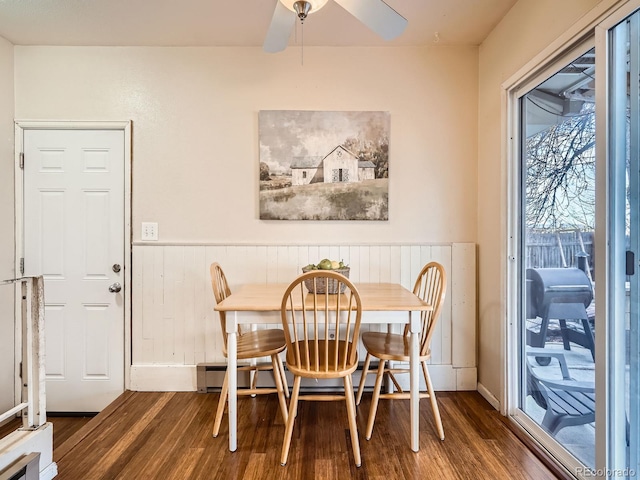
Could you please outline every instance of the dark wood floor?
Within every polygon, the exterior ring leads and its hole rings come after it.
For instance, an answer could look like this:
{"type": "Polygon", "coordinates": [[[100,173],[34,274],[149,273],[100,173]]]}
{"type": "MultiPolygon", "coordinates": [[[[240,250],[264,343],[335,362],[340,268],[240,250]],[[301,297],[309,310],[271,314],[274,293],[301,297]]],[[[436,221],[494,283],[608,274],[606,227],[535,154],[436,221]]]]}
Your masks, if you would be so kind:
{"type": "Polygon", "coordinates": [[[346,410],[341,402],[301,402],[288,463],[284,468],[279,463],[284,428],[275,396],[243,397],[239,399],[238,451],[229,453],[226,416],[219,437],[212,439],[211,430],[219,394],[126,392],[118,400],[92,419],[50,418],[54,425],[54,461],[58,462],[58,480],[171,479],[386,479],[550,479],[555,477],[506,426],[499,414],[476,392],[442,393],[438,396],[446,438],[443,442],[436,437],[428,401],[421,402],[420,453],[413,453],[409,447],[409,410],[407,401],[381,401],[373,435],[369,442],[363,436],[370,399],[366,395],[357,411],[363,464],[361,468],[355,468],[350,444],[346,410]]]}
{"type": "MultiPolygon", "coordinates": [[[[92,416],[77,416],[54,417],[49,417],[47,421],[54,423],[54,428],[55,432],[54,439],[54,450],[59,447],[91,420],[92,416]]],[[[18,429],[22,426],[22,421],[19,417],[9,422],[0,426],[0,438],[18,429]]]]}

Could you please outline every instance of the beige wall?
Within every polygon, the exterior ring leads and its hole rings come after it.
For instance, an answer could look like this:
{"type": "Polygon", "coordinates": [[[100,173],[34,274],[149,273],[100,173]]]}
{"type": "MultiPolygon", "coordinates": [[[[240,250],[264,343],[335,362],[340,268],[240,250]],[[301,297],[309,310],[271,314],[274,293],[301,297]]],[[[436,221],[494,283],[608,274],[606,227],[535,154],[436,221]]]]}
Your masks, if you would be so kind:
{"type": "MultiPolygon", "coordinates": [[[[158,221],[161,241],[237,243],[241,242],[302,243],[334,238],[340,243],[399,242],[479,242],[479,379],[490,394],[501,397],[502,347],[500,341],[503,325],[505,254],[504,250],[506,197],[501,145],[501,84],[600,1],[596,0],[520,0],[478,49],[471,47],[380,48],[305,48],[304,66],[300,65],[299,49],[292,48],[279,55],[267,55],[257,48],[167,48],[15,47],[16,119],[133,120],[133,214],[134,240],[139,240],[141,221],[158,221]],[[391,114],[390,221],[353,223],[327,222],[265,222],[257,219],[258,146],[257,111],[264,109],[351,110],[388,110],[391,114]]],[[[1,182],[7,182],[4,171],[12,171],[9,144],[12,131],[8,117],[0,120],[1,182]]],[[[0,64],[11,65],[11,51],[0,44],[0,64]]],[[[0,93],[0,108],[4,103],[5,91],[0,93]]]]}
{"type": "MultiPolygon", "coordinates": [[[[140,221],[159,221],[160,241],[240,243],[312,243],[321,238],[341,243],[478,242],[479,328],[479,380],[491,395],[501,398],[502,344],[504,296],[506,183],[502,154],[501,84],[597,4],[600,0],[520,0],[478,49],[471,47],[382,48],[305,48],[304,67],[300,63],[299,49],[292,48],[279,55],[267,55],[257,48],[174,48],[14,47],[0,38],[0,217],[3,226],[13,226],[12,148],[13,68],[15,54],[15,117],[19,119],[133,120],[133,214],[134,240],[140,240],[140,221]],[[351,110],[388,110],[391,114],[390,221],[355,223],[325,222],[265,222],[257,219],[258,146],[257,111],[264,109],[351,110]]],[[[13,276],[13,228],[0,229],[0,276],[13,276]]]]}
{"type": "Polygon", "coordinates": [[[505,248],[506,226],[506,182],[502,151],[502,129],[501,84],[508,79],[569,28],[573,23],[600,2],[597,0],[520,0],[511,10],[483,43],[479,50],[478,169],[478,210],[479,328],[479,382],[494,396],[501,400],[501,372],[503,368],[503,347],[500,340],[505,323],[503,316],[505,302],[505,293],[506,252],[505,248]]]}
{"type": "Polygon", "coordinates": [[[276,55],[264,54],[260,48],[171,48],[15,47],[16,119],[110,120],[133,120],[133,216],[134,240],[140,239],[140,221],[158,221],[160,241],[183,242],[297,242],[377,243],[392,242],[476,242],[477,116],[478,51],[476,47],[376,48],[304,48],[304,67],[297,47],[276,55]],[[259,220],[257,200],[258,168],[257,111],[272,109],[329,110],[389,110],[391,118],[390,161],[390,209],[388,222],[284,222],[259,220]]]}
{"type": "MultiPolygon", "coordinates": [[[[14,188],[13,169],[14,159],[13,155],[14,133],[13,125],[14,111],[14,63],[13,46],[0,36],[0,226],[0,281],[14,277],[14,188]]],[[[13,291],[12,285],[0,285],[0,413],[13,406],[14,364],[14,344],[13,291]]]]}

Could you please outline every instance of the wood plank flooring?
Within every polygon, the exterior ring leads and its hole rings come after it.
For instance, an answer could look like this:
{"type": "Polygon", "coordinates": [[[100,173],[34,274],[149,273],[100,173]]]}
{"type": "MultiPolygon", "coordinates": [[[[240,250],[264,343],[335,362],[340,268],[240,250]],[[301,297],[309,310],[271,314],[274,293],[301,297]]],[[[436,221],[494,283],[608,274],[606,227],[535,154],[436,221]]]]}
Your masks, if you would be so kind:
{"type": "Polygon", "coordinates": [[[50,418],[54,425],[54,460],[58,463],[58,480],[172,479],[386,479],[528,479],[539,480],[556,478],[506,426],[498,413],[476,392],[441,392],[438,397],[446,438],[443,442],[437,438],[428,401],[421,401],[420,453],[411,452],[409,445],[409,401],[381,400],[372,439],[368,442],[364,438],[370,395],[366,395],[358,409],[358,423],[363,464],[360,469],[354,466],[344,402],[301,402],[295,426],[288,464],[283,468],[279,462],[284,431],[276,396],[243,397],[239,399],[238,451],[228,452],[228,426],[225,415],[219,437],[212,439],[211,432],[218,395],[187,392],[125,392],[116,402],[78,429],[82,422],[50,418]]]}
{"type": "MultiPolygon", "coordinates": [[[[47,421],[54,423],[55,434],[54,437],[54,450],[61,446],[67,439],[73,435],[91,420],[92,416],[62,416],[58,417],[49,417],[47,421]]],[[[22,426],[22,420],[19,418],[15,418],[9,422],[0,426],[0,438],[1,438],[18,429],[22,426]]]]}
{"type": "Polygon", "coordinates": [[[72,436],[89,422],[94,417],[90,416],[65,416],[61,417],[48,418],[54,425],[54,451],[59,448],[72,436]]]}

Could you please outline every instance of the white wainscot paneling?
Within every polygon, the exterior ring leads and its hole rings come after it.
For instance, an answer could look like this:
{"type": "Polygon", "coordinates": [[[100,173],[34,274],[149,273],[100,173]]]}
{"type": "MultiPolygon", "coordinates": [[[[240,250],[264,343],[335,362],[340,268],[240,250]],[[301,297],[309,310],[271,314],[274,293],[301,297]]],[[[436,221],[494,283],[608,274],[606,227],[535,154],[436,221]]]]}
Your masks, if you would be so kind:
{"type": "MultiPolygon", "coordinates": [[[[476,353],[476,258],[475,243],[456,243],[439,245],[353,245],[331,246],[305,245],[186,245],[138,244],[133,247],[132,334],[132,360],[130,388],[134,390],[196,390],[197,364],[226,364],[222,351],[222,334],[209,278],[209,265],[216,260],[222,265],[232,289],[243,283],[287,283],[300,273],[302,266],[325,257],[344,260],[351,267],[350,278],[356,283],[398,282],[410,290],[423,264],[433,260],[442,263],[448,273],[446,301],[432,343],[432,376],[436,390],[475,390],[477,386],[476,353]]],[[[381,329],[387,326],[363,325],[363,329],[381,329]]],[[[365,352],[361,347],[361,360],[365,352]]]]}

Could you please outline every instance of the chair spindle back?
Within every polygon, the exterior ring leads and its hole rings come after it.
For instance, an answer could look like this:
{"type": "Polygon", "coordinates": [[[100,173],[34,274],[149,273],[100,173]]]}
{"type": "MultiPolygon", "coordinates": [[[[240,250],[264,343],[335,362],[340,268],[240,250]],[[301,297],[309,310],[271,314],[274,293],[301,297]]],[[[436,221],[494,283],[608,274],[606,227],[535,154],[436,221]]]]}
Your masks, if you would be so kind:
{"type": "Polygon", "coordinates": [[[352,283],[344,276],[335,272],[319,270],[305,273],[293,281],[284,293],[281,306],[281,316],[288,350],[287,360],[288,364],[292,363],[300,369],[319,374],[348,368],[357,360],[357,348],[362,310],[360,295],[352,283]],[[319,285],[337,282],[338,291],[344,286],[344,292],[339,294],[310,293],[304,285],[307,280],[311,282],[316,293],[319,285]],[[334,338],[329,337],[335,331],[334,338]]]}
{"type": "MultiPolygon", "coordinates": [[[[446,291],[446,273],[444,268],[439,262],[430,262],[423,267],[417,278],[413,290],[414,294],[433,307],[432,311],[425,311],[421,312],[421,324],[420,355],[423,356],[430,354],[430,343],[444,302],[446,291]]],[[[409,334],[408,325],[405,329],[405,335],[409,334]]]]}
{"type": "MultiPolygon", "coordinates": [[[[226,277],[219,263],[215,262],[211,264],[210,269],[211,282],[215,300],[217,304],[228,297],[231,293],[226,277]]],[[[223,352],[226,357],[227,354],[227,345],[226,322],[226,312],[218,311],[219,315],[223,339],[223,352]]]]}

